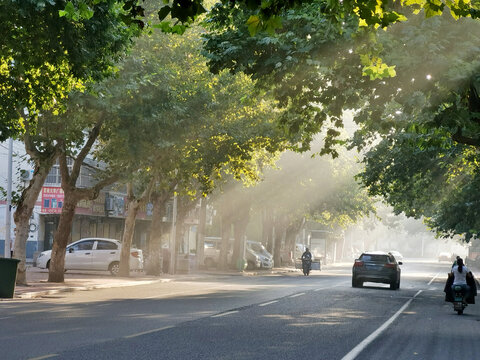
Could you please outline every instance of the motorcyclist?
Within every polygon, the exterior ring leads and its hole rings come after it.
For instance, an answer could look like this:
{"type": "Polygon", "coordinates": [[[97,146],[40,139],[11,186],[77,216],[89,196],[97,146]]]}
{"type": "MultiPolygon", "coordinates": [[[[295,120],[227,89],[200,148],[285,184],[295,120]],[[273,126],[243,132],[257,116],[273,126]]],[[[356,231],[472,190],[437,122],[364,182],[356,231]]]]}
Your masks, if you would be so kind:
{"type": "Polygon", "coordinates": [[[302,255],[301,259],[304,260],[311,260],[312,258],[311,251],[310,253],[308,246],[305,251],[302,255]]]}
{"type": "Polygon", "coordinates": [[[312,255],[310,252],[308,246],[305,251],[302,255],[301,257],[302,263],[302,268],[305,276],[306,275],[307,275],[310,269],[312,259],[312,255]],[[307,272],[307,266],[309,267],[307,272]]]}
{"type": "Polygon", "coordinates": [[[467,283],[467,277],[473,277],[473,275],[469,269],[464,265],[462,258],[458,257],[456,261],[456,265],[453,266],[451,272],[451,276],[453,276],[452,292],[454,291],[454,286],[461,285],[464,296],[464,301],[466,304],[466,300],[470,297],[471,288],[467,283]]]}

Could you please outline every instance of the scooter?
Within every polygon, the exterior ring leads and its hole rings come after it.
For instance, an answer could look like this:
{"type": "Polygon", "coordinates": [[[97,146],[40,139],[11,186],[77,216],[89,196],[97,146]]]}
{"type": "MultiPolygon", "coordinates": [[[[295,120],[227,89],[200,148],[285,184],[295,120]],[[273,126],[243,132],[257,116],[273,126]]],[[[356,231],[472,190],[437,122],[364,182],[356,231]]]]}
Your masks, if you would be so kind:
{"type": "Polygon", "coordinates": [[[462,286],[458,285],[454,285],[456,286],[453,286],[453,305],[454,311],[457,311],[458,315],[461,315],[467,305],[465,301],[464,300],[465,295],[462,286]]]}
{"type": "Polygon", "coordinates": [[[302,259],[302,264],[303,274],[306,276],[308,276],[310,272],[311,268],[312,260],[307,258],[306,259],[302,259]]]}

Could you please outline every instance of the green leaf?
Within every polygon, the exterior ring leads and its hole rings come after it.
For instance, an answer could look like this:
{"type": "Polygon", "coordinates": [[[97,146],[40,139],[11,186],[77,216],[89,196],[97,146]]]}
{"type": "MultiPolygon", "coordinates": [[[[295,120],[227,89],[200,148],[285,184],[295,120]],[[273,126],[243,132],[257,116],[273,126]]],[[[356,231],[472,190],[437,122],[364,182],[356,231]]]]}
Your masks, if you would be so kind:
{"type": "Polygon", "coordinates": [[[257,34],[260,31],[261,27],[261,22],[260,18],[256,15],[251,15],[247,21],[246,24],[247,24],[250,35],[253,36],[257,34]]]}
{"type": "Polygon", "coordinates": [[[94,12],[84,3],[80,3],[79,7],[79,11],[80,17],[86,20],[87,20],[93,17],[94,12]]]}
{"type": "Polygon", "coordinates": [[[271,34],[274,34],[276,29],[278,29],[282,28],[282,21],[281,17],[277,16],[272,16],[267,20],[265,24],[266,28],[266,31],[271,34]]]}

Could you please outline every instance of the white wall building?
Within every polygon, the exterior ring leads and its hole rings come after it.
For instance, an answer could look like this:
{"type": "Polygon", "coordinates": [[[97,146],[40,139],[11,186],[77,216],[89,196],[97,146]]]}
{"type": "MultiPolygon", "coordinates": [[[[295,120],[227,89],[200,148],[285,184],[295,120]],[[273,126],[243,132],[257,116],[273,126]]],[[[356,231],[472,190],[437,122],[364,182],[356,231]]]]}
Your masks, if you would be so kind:
{"type": "MultiPolygon", "coordinates": [[[[26,185],[33,172],[33,168],[28,162],[24,146],[22,142],[17,141],[13,141],[12,155],[12,193],[20,194],[23,189],[26,185]]],[[[13,242],[15,238],[14,231],[15,225],[13,219],[14,208],[12,208],[11,214],[10,229],[7,228],[7,222],[6,220],[7,210],[6,206],[7,200],[3,193],[0,197],[0,255],[4,256],[6,233],[10,230],[10,238],[13,246],[13,242]]],[[[8,186],[8,182],[9,144],[9,140],[0,144],[0,186],[6,193],[8,186]]],[[[32,257],[34,252],[37,251],[38,235],[38,209],[36,208],[32,217],[29,239],[27,245],[27,257],[32,257]]]]}

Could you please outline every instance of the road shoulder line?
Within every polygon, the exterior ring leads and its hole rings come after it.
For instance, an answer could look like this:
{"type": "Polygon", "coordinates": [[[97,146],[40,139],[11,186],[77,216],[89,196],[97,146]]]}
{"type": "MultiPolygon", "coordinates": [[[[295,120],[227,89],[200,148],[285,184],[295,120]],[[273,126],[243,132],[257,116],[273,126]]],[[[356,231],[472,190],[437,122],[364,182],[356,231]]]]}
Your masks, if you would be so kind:
{"type": "Polygon", "coordinates": [[[391,325],[396,318],[402,313],[419,294],[423,292],[423,290],[420,290],[411,298],[391,317],[381,326],[361,342],[356,346],[347,354],[340,360],[353,360],[372,342],[387,328],[391,325]]]}

